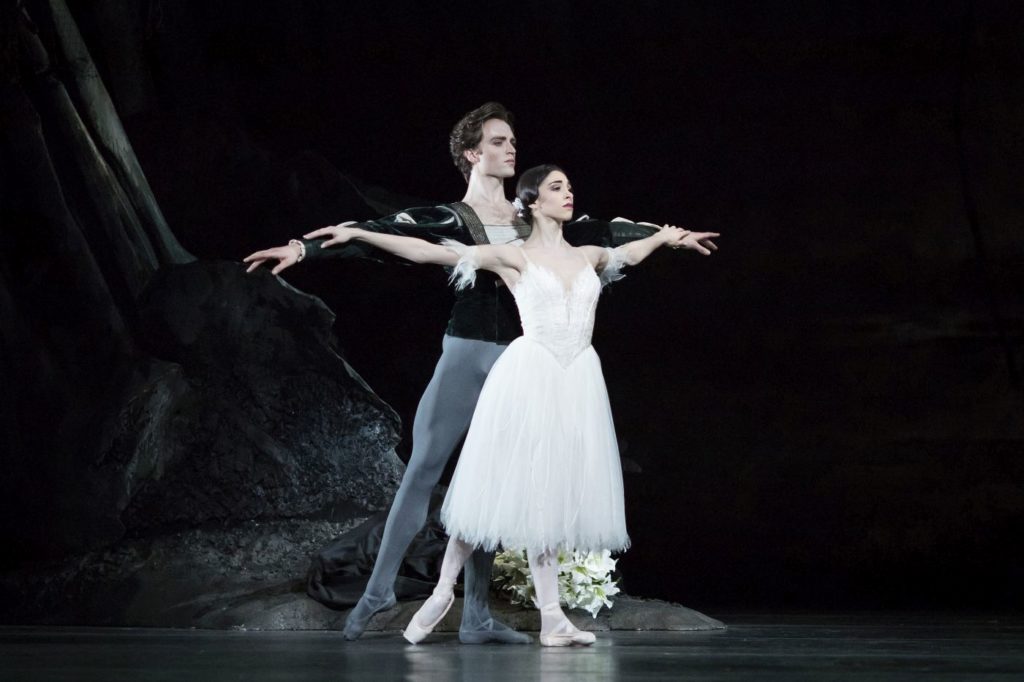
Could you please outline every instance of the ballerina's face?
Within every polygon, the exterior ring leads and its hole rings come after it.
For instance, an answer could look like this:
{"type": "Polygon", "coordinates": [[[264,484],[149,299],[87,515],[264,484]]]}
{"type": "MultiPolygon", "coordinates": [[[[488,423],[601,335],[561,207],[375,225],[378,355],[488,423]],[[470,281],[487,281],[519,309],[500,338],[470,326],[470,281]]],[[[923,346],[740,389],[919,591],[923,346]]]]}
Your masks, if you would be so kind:
{"type": "Polygon", "coordinates": [[[561,171],[556,170],[548,174],[540,184],[538,188],[538,197],[531,206],[534,215],[544,215],[557,221],[564,222],[570,219],[573,213],[574,197],[571,185],[566,175],[561,171]]]}
{"type": "Polygon", "coordinates": [[[486,176],[505,178],[512,177],[515,172],[516,148],[516,141],[512,130],[508,123],[500,119],[489,119],[483,123],[481,141],[478,147],[465,153],[470,163],[476,165],[476,170],[486,176]]]}

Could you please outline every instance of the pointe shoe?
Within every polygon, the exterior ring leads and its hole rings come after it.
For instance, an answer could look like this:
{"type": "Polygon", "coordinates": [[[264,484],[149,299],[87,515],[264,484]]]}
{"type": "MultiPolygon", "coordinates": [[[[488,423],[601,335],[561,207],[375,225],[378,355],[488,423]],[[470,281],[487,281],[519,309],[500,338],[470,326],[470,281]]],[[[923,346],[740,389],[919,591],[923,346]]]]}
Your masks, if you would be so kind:
{"type": "Polygon", "coordinates": [[[417,622],[421,611],[425,608],[426,604],[419,609],[413,616],[403,633],[403,637],[412,644],[417,644],[427,637],[440,622],[448,612],[454,602],[454,592],[448,593],[448,600],[441,613],[434,621],[426,625],[421,625],[417,622]]]}
{"type": "Polygon", "coordinates": [[[596,642],[596,637],[592,632],[579,630],[564,616],[559,605],[555,604],[546,606],[541,609],[542,614],[553,615],[562,614],[562,619],[552,631],[539,633],[539,641],[542,646],[549,647],[565,647],[575,645],[589,646],[596,642]]]}
{"type": "Polygon", "coordinates": [[[576,630],[575,632],[540,634],[539,641],[542,646],[549,647],[565,647],[575,645],[588,646],[596,643],[596,637],[592,632],[576,630]]]}

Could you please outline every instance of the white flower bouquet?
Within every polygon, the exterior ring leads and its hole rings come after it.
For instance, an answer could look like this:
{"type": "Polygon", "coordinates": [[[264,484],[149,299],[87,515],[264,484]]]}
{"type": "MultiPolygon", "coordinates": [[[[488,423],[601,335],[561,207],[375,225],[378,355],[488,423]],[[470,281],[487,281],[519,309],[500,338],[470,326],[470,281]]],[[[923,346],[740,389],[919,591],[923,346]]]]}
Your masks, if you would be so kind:
{"type": "MultiPolygon", "coordinates": [[[[570,609],[579,608],[586,610],[595,618],[602,607],[612,608],[611,597],[621,592],[612,576],[617,560],[611,558],[611,553],[606,550],[599,552],[560,551],[558,555],[559,567],[559,587],[560,601],[570,609]]],[[[509,597],[511,603],[537,607],[533,583],[525,551],[521,550],[505,550],[496,555],[492,581],[500,593],[509,597]]]]}

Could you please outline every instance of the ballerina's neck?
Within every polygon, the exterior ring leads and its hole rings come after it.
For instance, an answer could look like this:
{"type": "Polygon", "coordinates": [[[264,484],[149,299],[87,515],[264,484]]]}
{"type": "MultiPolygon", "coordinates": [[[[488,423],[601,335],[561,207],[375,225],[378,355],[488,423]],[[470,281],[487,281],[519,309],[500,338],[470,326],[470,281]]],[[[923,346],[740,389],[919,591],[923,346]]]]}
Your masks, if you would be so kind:
{"type": "Polygon", "coordinates": [[[532,228],[530,236],[526,243],[546,248],[564,247],[568,243],[564,240],[562,223],[548,218],[535,218],[532,223],[532,228]]]}

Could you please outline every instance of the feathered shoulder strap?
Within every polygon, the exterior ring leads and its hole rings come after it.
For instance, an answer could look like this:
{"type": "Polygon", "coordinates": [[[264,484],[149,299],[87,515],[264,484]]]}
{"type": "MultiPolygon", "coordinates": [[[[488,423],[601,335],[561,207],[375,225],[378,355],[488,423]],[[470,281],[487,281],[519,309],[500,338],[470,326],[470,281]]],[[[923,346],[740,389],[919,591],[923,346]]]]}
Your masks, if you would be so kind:
{"type": "Polygon", "coordinates": [[[612,282],[626,277],[621,271],[626,264],[624,253],[616,248],[606,247],[605,250],[608,256],[607,261],[603,269],[599,274],[600,283],[602,287],[607,285],[612,282]]]}

